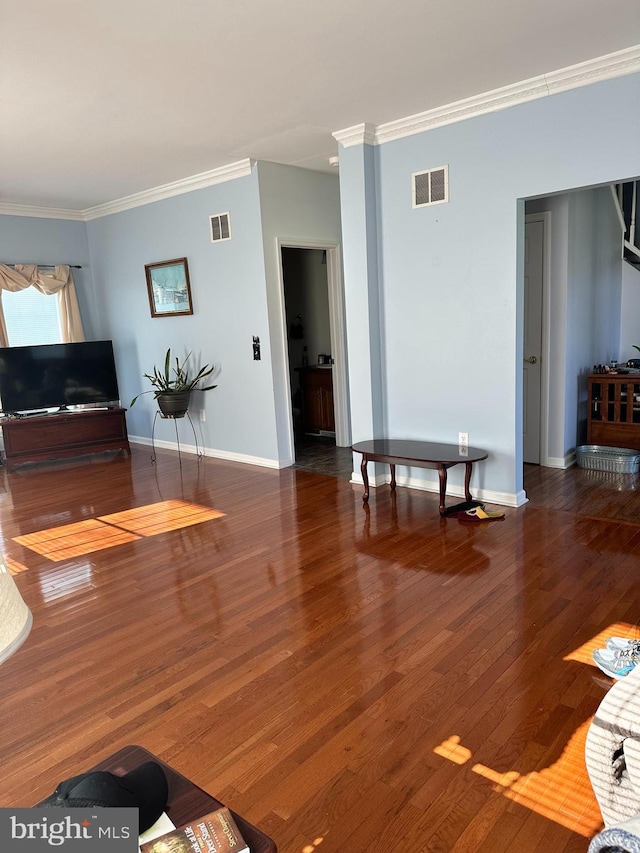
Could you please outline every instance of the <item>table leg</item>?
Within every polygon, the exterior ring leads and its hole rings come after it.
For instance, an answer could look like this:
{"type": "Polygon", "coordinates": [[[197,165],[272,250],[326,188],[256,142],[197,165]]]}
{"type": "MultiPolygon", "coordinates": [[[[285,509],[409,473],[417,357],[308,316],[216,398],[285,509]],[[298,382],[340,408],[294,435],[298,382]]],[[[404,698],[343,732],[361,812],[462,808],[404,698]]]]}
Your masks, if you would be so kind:
{"type": "Polygon", "coordinates": [[[363,508],[365,515],[363,530],[363,537],[367,540],[370,536],[370,515],[371,511],[369,506],[367,502],[363,503],[363,508]]]}
{"type": "Polygon", "coordinates": [[[439,510],[441,516],[445,515],[446,509],[445,503],[447,479],[447,470],[445,466],[439,463],[438,470],[440,487],[439,492],[439,497],[440,501],[439,510]]]}
{"type": "Polygon", "coordinates": [[[390,483],[390,487],[392,491],[395,491],[396,487],[396,479],[395,475],[396,469],[396,465],[390,463],[391,479],[390,483]]]}
{"type": "Polygon", "coordinates": [[[369,499],[369,483],[367,469],[367,458],[364,453],[361,464],[361,470],[364,487],[363,501],[366,503],[369,499]]]}
{"type": "Polygon", "coordinates": [[[472,471],[473,462],[465,462],[465,481],[464,485],[465,491],[465,499],[471,502],[472,498],[470,491],[470,482],[472,471]]]}

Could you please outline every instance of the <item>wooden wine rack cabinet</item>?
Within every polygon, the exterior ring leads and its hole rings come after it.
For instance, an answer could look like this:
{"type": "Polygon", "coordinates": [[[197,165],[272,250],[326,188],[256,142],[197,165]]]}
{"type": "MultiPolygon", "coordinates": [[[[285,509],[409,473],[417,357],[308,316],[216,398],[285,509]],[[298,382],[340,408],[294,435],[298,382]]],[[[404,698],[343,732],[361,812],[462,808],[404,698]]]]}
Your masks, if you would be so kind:
{"type": "Polygon", "coordinates": [[[640,450],[640,374],[593,374],[588,377],[588,409],[587,444],[617,447],[640,450]]]}

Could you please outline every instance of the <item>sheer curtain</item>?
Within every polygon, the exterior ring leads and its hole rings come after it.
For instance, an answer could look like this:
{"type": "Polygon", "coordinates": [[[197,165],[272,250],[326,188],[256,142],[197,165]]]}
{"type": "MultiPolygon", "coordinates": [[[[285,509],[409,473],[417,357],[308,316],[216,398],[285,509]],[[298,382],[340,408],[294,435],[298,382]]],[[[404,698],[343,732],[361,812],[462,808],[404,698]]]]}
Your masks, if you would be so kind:
{"type": "MultiPolygon", "coordinates": [[[[12,267],[0,263],[0,290],[19,291],[32,286],[45,295],[57,295],[59,306],[62,338],[63,342],[75,342],[84,340],[84,333],[72,274],[69,265],[56,265],[53,274],[44,274],[36,265],[18,264],[12,267]]],[[[8,346],[8,339],[2,303],[0,297],[0,346],[8,346]]]]}

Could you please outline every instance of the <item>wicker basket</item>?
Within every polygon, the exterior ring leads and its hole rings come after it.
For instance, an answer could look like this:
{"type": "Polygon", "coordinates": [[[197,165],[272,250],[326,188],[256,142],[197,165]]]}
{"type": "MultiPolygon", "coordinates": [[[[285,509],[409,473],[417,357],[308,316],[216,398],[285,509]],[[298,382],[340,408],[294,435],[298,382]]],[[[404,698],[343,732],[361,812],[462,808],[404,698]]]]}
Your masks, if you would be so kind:
{"type": "Polygon", "coordinates": [[[577,465],[582,468],[613,473],[637,473],[640,469],[640,451],[630,449],[592,445],[583,445],[576,449],[577,465]]]}

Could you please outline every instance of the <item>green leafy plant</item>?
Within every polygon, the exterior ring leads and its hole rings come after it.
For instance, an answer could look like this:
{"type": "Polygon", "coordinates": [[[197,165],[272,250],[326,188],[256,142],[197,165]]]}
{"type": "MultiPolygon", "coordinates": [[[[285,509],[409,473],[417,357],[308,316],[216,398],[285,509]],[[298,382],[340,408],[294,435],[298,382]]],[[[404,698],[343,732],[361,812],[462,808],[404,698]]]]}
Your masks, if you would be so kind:
{"type": "Polygon", "coordinates": [[[201,381],[214,372],[215,367],[208,364],[201,368],[195,376],[190,375],[188,363],[192,353],[188,353],[181,364],[179,359],[175,356],[175,364],[171,364],[171,349],[169,348],[166,353],[163,371],[154,366],[152,374],[142,374],[151,382],[152,388],[137,395],[131,401],[130,406],[133,406],[140,396],[147,393],[153,393],[155,399],[164,394],[187,393],[195,389],[205,391],[213,389],[217,385],[210,385],[203,387],[197,387],[201,381]]]}
{"type": "Polygon", "coordinates": [[[632,345],[633,347],[634,348],[640,352],[640,346],[636,345],[632,345]]]}

